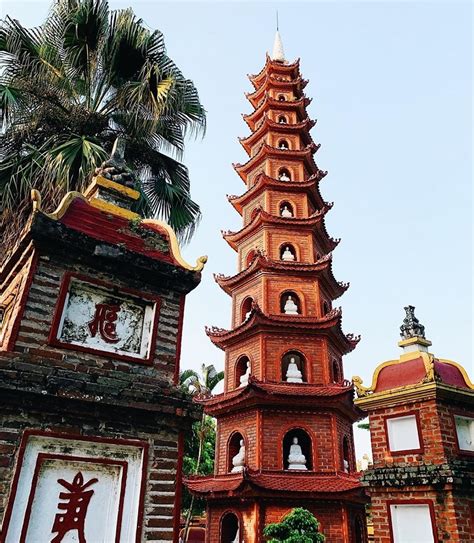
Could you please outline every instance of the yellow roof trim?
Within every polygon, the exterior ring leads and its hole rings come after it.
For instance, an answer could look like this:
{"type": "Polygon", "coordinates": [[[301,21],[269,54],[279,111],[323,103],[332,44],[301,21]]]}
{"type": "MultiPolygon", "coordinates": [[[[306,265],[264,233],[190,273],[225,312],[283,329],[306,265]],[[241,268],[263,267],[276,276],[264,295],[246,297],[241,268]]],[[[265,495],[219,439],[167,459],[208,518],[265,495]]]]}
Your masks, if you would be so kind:
{"type": "Polygon", "coordinates": [[[134,200],[138,200],[141,194],[136,190],[125,186],[121,184],[107,179],[99,175],[92,180],[92,182],[86,190],[85,192],[85,196],[88,197],[96,185],[106,188],[111,189],[129,198],[134,200]]]}
{"type": "Polygon", "coordinates": [[[83,200],[81,201],[87,202],[86,197],[82,193],[75,191],[68,192],[63,198],[55,211],[51,213],[47,213],[41,209],[42,198],[38,190],[32,188],[31,193],[31,198],[33,205],[33,212],[41,212],[46,216],[54,220],[58,220],[62,218],[71,204],[73,200],[77,198],[83,200]]]}
{"type": "MultiPolygon", "coordinates": [[[[433,354],[422,351],[411,351],[403,354],[398,360],[393,360],[387,361],[377,366],[374,372],[371,385],[368,388],[362,385],[363,381],[361,377],[357,376],[352,377],[352,381],[356,390],[358,397],[361,398],[374,395],[374,396],[381,397],[386,394],[393,395],[394,391],[404,391],[411,388],[419,387],[421,383],[432,382],[436,380],[434,365],[435,358],[433,354]],[[385,391],[377,393],[375,390],[377,386],[380,372],[386,367],[406,362],[418,358],[422,358],[425,368],[426,376],[421,382],[398,387],[385,391]]],[[[460,371],[467,385],[470,389],[474,390],[474,386],[469,377],[465,369],[459,363],[444,359],[436,359],[441,362],[452,365],[460,371]]]]}
{"type": "Polygon", "coordinates": [[[135,213],[106,202],[98,200],[89,201],[82,193],[74,191],[68,192],[63,198],[55,211],[51,213],[44,212],[41,208],[42,200],[41,195],[37,189],[31,189],[31,198],[33,205],[33,211],[42,213],[51,219],[56,221],[62,218],[73,201],[77,198],[105,212],[131,220],[140,220],[141,223],[152,226],[156,226],[166,231],[170,242],[172,255],[181,267],[190,271],[198,272],[202,271],[208,259],[208,256],[202,256],[197,259],[195,266],[192,266],[183,259],[175,232],[169,225],[162,221],[154,219],[141,219],[139,215],[135,213]]]}
{"type": "Polygon", "coordinates": [[[192,266],[185,261],[182,256],[181,253],[178,240],[174,231],[167,223],[154,219],[144,219],[140,222],[152,226],[157,226],[165,230],[168,234],[171,246],[171,251],[173,256],[178,263],[184,268],[191,271],[200,272],[202,271],[208,259],[208,256],[202,256],[197,259],[195,266],[192,266]]]}

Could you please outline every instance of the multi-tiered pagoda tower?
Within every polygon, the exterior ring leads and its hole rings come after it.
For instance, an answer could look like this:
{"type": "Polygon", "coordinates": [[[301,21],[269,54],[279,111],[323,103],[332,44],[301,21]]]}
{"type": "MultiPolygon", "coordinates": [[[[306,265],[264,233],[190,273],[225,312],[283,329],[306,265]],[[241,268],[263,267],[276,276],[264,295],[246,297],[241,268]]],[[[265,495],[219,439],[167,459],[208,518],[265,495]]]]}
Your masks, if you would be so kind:
{"type": "Polygon", "coordinates": [[[319,184],[326,174],[316,166],[313,157],[319,146],[314,143],[309,132],[315,123],[308,118],[306,108],[311,101],[302,93],[307,82],[300,76],[299,61],[290,63],[285,60],[280,37],[277,32],[273,54],[258,75],[249,76],[255,90],[246,96],[255,110],[244,118],[252,133],[240,141],[249,156],[247,163],[233,166],[247,186],[243,196],[229,196],[230,202],[243,218],[243,228],[237,232],[224,232],[224,238],[238,254],[238,273],[231,277],[217,276],[216,280],[223,290],[233,298],[232,330],[212,328],[207,331],[212,342],[226,352],[224,393],[204,401],[206,413],[217,418],[216,468],[214,476],[191,478],[187,483],[192,492],[207,499],[208,543],[263,542],[263,528],[269,523],[278,521],[294,507],[305,507],[315,514],[328,541],[335,543],[365,541],[364,496],[355,469],[352,424],[363,416],[353,402],[353,388],[343,375],[342,357],[354,348],[358,339],[341,331],[341,310],[333,307],[333,301],[342,295],[349,285],[336,282],[331,269],[332,252],[339,243],[326,232],[324,217],[331,207],[320,195],[319,184]]]}

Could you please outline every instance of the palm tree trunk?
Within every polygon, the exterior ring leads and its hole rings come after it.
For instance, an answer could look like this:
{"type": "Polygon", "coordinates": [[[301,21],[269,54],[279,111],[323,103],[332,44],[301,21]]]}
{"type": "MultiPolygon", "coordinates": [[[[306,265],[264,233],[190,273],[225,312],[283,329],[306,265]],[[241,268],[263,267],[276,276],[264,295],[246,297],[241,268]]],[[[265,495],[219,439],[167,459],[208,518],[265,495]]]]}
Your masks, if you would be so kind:
{"type": "MultiPolygon", "coordinates": [[[[204,443],[205,414],[203,413],[201,421],[200,431],[199,436],[199,441],[198,456],[194,473],[196,476],[199,472],[200,464],[202,456],[202,452],[204,443]]],[[[195,496],[193,494],[191,497],[190,506],[187,514],[186,519],[184,530],[184,542],[187,542],[188,534],[189,529],[193,511],[194,501],[195,496]]]]}

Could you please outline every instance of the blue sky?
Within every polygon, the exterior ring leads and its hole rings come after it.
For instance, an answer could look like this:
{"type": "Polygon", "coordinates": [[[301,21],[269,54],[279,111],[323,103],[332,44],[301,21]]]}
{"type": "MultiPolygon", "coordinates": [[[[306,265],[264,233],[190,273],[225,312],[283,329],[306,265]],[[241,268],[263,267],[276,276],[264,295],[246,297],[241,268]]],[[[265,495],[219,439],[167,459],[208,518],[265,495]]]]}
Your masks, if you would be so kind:
{"type": "MultiPolygon", "coordinates": [[[[335,303],[343,306],[343,329],[362,335],[360,346],[345,358],[345,377],[358,374],[368,383],[376,364],[399,355],[397,344],[404,305],[413,304],[437,355],[461,362],[473,378],[472,353],[472,103],[472,8],[469,2],[162,2],[110,1],[111,8],[131,6],[150,28],[159,28],[165,35],[168,53],[196,85],[209,116],[206,138],[189,142],[184,160],[190,169],[193,197],[202,207],[203,219],[197,234],[183,252],[190,262],[203,253],[210,256],[200,285],[187,299],[181,366],[199,368],[203,361],[223,368],[223,354],[209,342],[204,332],[204,325],[230,326],[230,298],[213,282],[212,273],[234,274],[237,264],[235,254],[221,238],[220,229],[240,229],[241,220],[224,196],[244,192],[244,185],[230,165],[247,158],[236,137],[249,134],[241,115],[252,110],[243,93],[252,90],[246,74],[259,72],[265,60],[265,52],[271,48],[275,29],[275,9],[279,10],[280,28],[288,60],[300,57],[303,76],[310,81],[304,92],[313,99],[308,114],[319,120],[311,135],[322,145],[315,158],[320,168],[330,171],[321,186],[324,199],[336,202],[326,221],[330,235],[343,238],[333,257],[336,279],[351,282],[351,289],[335,303]]],[[[26,2],[3,0],[2,11],[30,26],[40,24],[48,10],[49,1],[26,2]]],[[[367,433],[357,432],[359,455],[368,448],[367,433]]]]}

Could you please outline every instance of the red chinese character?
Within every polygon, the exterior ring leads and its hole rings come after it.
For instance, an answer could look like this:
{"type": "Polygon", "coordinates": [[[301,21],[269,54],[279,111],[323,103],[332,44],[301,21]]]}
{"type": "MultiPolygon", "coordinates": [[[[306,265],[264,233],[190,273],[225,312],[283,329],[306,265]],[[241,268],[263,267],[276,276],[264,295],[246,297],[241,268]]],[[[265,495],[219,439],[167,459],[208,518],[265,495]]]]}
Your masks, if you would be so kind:
{"type": "Polygon", "coordinates": [[[50,543],[60,543],[68,532],[72,530],[77,530],[79,539],[79,543],[87,543],[84,532],[87,510],[94,490],[85,490],[99,480],[94,478],[85,483],[82,473],[78,472],[71,483],[59,478],[57,482],[69,491],[60,493],[58,498],[66,501],[58,504],[58,509],[64,510],[64,513],[57,513],[54,522],[51,533],[58,533],[50,543]]]}
{"type": "Polygon", "coordinates": [[[119,340],[116,333],[116,323],[120,309],[120,305],[102,304],[96,304],[96,312],[93,320],[88,323],[89,329],[93,337],[95,337],[98,331],[104,341],[108,343],[117,343],[119,340]]]}

